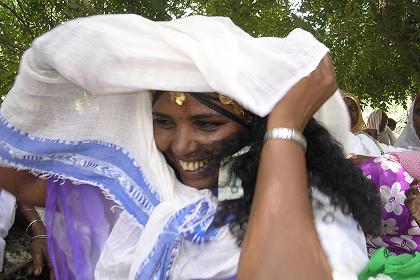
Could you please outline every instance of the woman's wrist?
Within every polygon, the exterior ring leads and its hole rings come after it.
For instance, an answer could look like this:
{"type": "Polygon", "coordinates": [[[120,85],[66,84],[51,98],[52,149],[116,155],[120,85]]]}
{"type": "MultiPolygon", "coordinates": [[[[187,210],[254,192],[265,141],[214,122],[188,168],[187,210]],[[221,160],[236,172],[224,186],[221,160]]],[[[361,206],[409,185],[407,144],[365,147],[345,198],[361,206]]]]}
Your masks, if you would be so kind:
{"type": "Polygon", "coordinates": [[[33,236],[38,235],[45,235],[46,233],[46,229],[44,224],[42,223],[37,223],[32,226],[32,234],[33,236]]]}
{"type": "Polygon", "coordinates": [[[267,124],[267,130],[279,127],[291,128],[296,130],[302,132],[306,126],[312,115],[308,113],[309,112],[301,107],[297,106],[292,106],[289,101],[288,103],[278,103],[272,111],[268,117],[267,124]]]}

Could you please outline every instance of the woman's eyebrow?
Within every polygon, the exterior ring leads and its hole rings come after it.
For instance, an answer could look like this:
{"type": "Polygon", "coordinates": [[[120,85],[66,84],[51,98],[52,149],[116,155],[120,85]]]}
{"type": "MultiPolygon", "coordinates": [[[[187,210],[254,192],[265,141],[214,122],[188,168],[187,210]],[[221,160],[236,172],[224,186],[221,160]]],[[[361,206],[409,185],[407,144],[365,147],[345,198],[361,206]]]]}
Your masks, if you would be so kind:
{"type": "Polygon", "coordinates": [[[167,118],[171,118],[171,117],[163,113],[157,112],[152,112],[153,117],[158,117],[167,118]]]}
{"type": "Polygon", "coordinates": [[[202,119],[219,118],[226,118],[226,117],[218,113],[214,112],[215,113],[202,113],[194,115],[191,116],[190,119],[195,120],[202,119]]]}

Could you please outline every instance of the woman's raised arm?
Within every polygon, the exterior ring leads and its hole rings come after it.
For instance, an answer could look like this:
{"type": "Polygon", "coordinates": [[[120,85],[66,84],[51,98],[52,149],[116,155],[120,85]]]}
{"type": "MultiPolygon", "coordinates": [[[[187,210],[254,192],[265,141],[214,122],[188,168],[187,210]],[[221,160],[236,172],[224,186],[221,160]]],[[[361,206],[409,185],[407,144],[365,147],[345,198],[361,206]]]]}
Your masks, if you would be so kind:
{"type": "MultiPolygon", "coordinates": [[[[268,140],[263,146],[257,180],[256,189],[249,222],[242,249],[239,266],[238,279],[331,279],[331,273],[315,228],[308,192],[308,181],[303,147],[295,141],[281,140],[268,140]]],[[[277,104],[268,119],[267,130],[279,127],[291,128],[302,132],[308,122],[312,116],[337,88],[335,77],[329,54],[320,63],[316,70],[302,80],[290,90],[288,94],[277,104]]]]}
{"type": "Polygon", "coordinates": [[[5,167],[0,166],[0,188],[4,189],[9,192],[15,196],[17,200],[29,205],[44,206],[46,197],[46,180],[38,178],[31,174],[27,171],[23,170],[19,171],[15,169],[11,168],[5,167]]]}

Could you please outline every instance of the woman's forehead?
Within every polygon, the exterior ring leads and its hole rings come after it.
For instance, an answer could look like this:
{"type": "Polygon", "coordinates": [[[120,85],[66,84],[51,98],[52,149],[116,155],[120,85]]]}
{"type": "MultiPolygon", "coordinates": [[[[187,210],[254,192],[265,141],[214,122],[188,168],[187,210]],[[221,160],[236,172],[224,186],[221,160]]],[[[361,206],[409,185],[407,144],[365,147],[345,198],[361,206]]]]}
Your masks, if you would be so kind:
{"type": "MultiPolygon", "coordinates": [[[[187,113],[213,113],[217,115],[222,115],[197,100],[193,97],[187,93],[177,92],[162,92],[159,97],[153,104],[153,112],[159,111],[166,112],[164,111],[175,112],[177,111],[187,113]]],[[[229,111],[233,111],[232,106],[226,105],[219,102],[218,101],[218,105],[229,111]]],[[[214,92],[210,93],[206,93],[207,96],[212,96],[216,101],[219,97],[219,94],[214,92]]]]}
{"type": "Polygon", "coordinates": [[[168,115],[173,115],[186,114],[192,116],[197,115],[201,115],[205,114],[207,115],[222,116],[222,115],[198,101],[190,95],[186,94],[182,97],[177,100],[174,96],[167,92],[164,92],[154,104],[152,111],[162,113],[168,115]]]}

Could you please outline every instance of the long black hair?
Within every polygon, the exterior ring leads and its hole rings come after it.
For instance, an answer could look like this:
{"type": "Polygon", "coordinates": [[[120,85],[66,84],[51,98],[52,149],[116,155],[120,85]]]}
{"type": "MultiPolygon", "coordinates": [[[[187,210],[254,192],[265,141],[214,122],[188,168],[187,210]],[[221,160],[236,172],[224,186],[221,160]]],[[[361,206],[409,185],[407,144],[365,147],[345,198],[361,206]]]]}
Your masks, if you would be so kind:
{"type": "MultiPolygon", "coordinates": [[[[308,145],[305,155],[309,181],[309,185],[313,185],[330,199],[332,205],[339,208],[346,214],[352,215],[366,234],[378,235],[380,230],[380,198],[374,186],[351,161],[347,160],[340,145],[321,124],[312,118],[306,127],[303,133],[307,140],[308,145]]],[[[266,118],[258,119],[258,123],[250,133],[232,141],[226,150],[226,154],[231,154],[239,149],[237,147],[250,146],[249,152],[234,158],[230,158],[232,176],[236,176],[241,179],[244,190],[244,196],[239,199],[220,202],[215,220],[215,225],[223,225],[228,221],[231,231],[236,237],[240,246],[246,230],[255,189],[258,167],[266,129],[266,118]],[[234,146],[234,150],[229,149],[234,146]]],[[[310,189],[308,185],[308,195],[310,195],[310,189]]]]}

